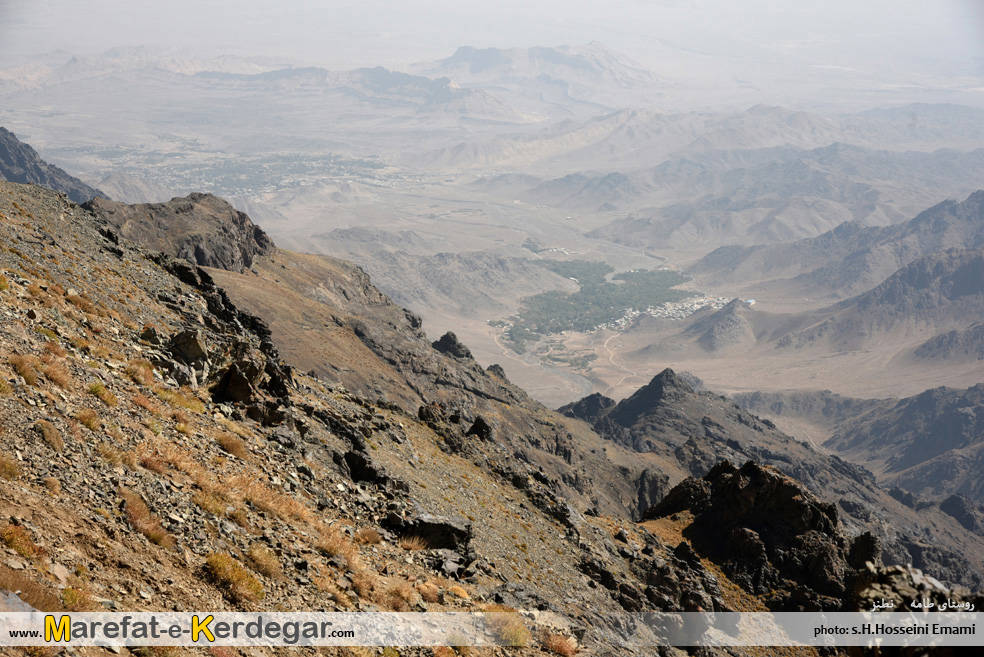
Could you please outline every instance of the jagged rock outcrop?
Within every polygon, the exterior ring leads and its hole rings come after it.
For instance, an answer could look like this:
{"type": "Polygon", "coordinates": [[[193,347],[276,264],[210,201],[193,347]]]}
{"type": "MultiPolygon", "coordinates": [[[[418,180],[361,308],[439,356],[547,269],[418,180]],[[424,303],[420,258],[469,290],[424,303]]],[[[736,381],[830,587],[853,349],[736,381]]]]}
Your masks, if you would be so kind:
{"type": "Polygon", "coordinates": [[[105,197],[104,193],[86,184],[58,167],[45,162],[31,146],[22,142],[11,132],[0,126],[0,178],[17,183],[34,184],[64,193],[74,202],[82,204],[98,196],[105,197]]]}
{"type": "Polygon", "coordinates": [[[243,213],[236,210],[224,200],[209,194],[194,193],[184,198],[175,198],[165,203],[129,205],[100,198],[85,204],[86,209],[102,219],[118,234],[149,249],[159,251],[201,266],[241,272],[251,267],[256,256],[269,254],[274,246],[271,239],[243,213]]]}
{"type": "Polygon", "coordinates": [[[598,419],[604,412],[616,405],[614,400],[605,396],[600,393],[594,393],[588,396],[557,409],[561,413],[570,417],[592,423],[598,419]]]}
{"type": "Polygon", "coordinates": [[[456,358],[465,359],[473,359],[472,353],[458,338],[455,333],[448,331],[438,340],[432,343],[433,348],[438,351],[456,358]]]}
{"type": "Polygon", "coordinates": [[[729,577],[746,589],[765,596],[772,609],[836,610],[842,607],[854,573],[849,563],[849,543],[841,532],[835,506],[823,502],[792,479],[777,470],[749,461],[739,469],[727,461],[717,465],[702,479],[690,478],[678,485],[660,502],[645,512],[644,519],[655,519],[685,512],[693,514],[693,521],[683,532],[700,553],[722,565],[729,577]]]}

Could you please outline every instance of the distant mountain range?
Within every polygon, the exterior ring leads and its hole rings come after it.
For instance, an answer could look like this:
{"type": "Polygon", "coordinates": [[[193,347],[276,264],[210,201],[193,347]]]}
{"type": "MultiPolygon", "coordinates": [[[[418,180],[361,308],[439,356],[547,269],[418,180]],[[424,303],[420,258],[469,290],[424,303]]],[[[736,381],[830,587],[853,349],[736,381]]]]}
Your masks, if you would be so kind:
{"type": "Polygon", "coordinates": [[[745,283],[753,288],[782,289],[795,296],[849,296],[872,288],[898,269],[921,257],[949,248],[984,248],[984,191],[977,191],[962,202],[944,201],[925,211],[909,221],[886,227],[866,227],[856,221],[846,222],[817,237],[783,244],[720,247],[689,267],[688,271],[703,280],[716,283],[724,281],[745,283]]]}

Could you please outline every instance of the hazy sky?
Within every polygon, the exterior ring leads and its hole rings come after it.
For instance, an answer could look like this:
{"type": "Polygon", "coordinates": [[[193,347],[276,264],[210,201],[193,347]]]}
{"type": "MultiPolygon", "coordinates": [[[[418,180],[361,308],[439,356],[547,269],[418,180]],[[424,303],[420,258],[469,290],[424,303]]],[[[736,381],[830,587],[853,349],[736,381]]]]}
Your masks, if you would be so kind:
{"type": "Polygon", "coordinates": [[[122,45],[227,46],[242,54],[270,54],[338,69],[356,65],[387,64],[445,57],[460,45],[509,47],[514,46],[581,44],[597,39],[659,69],[660,62],[682,51],[702,57],[759,62],[789,58],[822,65],[852,67],[883,73],[910,67],[917,72],[984,73],[984,3],[980,0],[825,0],[813,2],[775,0],[498,0],[494,2],[467,0],[289,0],[279,3],[251,0],[0,0],[0,65],[8,64],[21,56],[58,49],[91,53],[122,45]]]}

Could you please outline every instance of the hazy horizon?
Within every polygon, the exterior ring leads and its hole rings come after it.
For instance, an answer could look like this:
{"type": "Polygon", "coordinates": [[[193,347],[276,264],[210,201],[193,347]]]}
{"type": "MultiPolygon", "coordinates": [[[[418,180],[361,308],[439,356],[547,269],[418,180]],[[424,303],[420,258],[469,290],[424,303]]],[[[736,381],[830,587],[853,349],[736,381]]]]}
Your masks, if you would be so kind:
{"type": "MultiPolygon", "coordinates": [[[[598,41],[631,57],[670,78],[701,81],[722,76],[781,91],[789,85],[822,76],[829,87],[840,80],[870,80],[944,90],[957,96],[953,102],[975,102],[984,88],[984,7],[972,0],[927,3],[916,0],[858,3],[841,0],[821,4],[772,6],[764,0],[741,3],[713,0],[688,3],[671,0],[624,0],[604,5],[584,0],[533,3],[505,0],[494,6],[426,0],[409,6],[390,0],[319,2],[304,0],[285,6],[223,0],[202,5],[181,0],[171,3],[101,1],[93,3],[44,1],[31,3],[13,0],[0,3],[0,66],[8,66],[57,49],[90,56],[115,47],[148,45],[197,50],[210,56],[220,52],[281,58],[295,65],[309,64],[335,69],[382,65],[398,69],[405,64],[448,57],[460,46],[509,48],[516,47],[574,45],[598,41]]],[[[822,91],[806,92],[822,99],[822,91]]]]}

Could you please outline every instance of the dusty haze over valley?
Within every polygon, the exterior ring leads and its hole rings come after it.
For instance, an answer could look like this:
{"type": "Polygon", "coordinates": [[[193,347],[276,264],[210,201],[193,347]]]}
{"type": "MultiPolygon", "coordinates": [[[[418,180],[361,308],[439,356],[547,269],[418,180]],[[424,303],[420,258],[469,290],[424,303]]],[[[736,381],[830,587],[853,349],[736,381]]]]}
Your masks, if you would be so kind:
{"type": "MultiPolygon", "coordinates": [[[[470,1],[192,2],[0,1],[0,519],[9,559],[0,565],[0,590],[21,590],[35,608],[90,604],[102,608],[477,611],[491,604],[547,612],[519,655],[623,654],[625,611],[857,611],[890,597],[983,602],[984,564],[984,5],[974,0],[779,3],[765,0],[470,1]]],[[[409,657],[468,655],[443,647],[396,652],[409,657]]]]}
{"type": "Polygon", "coordinates": [[[845,284],[784,285],[792,273],[747,266],[728,276],[706,276],[702,258],[718,247],[787,243],[818,237],[848,221],[873,228],[901,224],[944,199],[964,200],[984,179],[984,27],[977,3],[828,3],[769,11],[765,4],[641,2],[595,3],[415,4],[412,11],[398,3],[294,3],[280,12],[244,3],[158,7],[139,3],[4,3],[0,122],[48,158],[119,201],[147,202],[199,190],[219,194],[255,218],[282,246],[346,257],[358,262],[393,299],[421,315],[434,336],[453,328],[483,363],[500,362],[510,377],[552,406],[595,392],[622,397],[667,365],[693,372],[714,389],[734,391],[816,388],[863,396],[904,396],[931,386],[976,384],[978,363],[923,364],[913,376],[911,351],[938,333],[963,326],[931,323],[852,343],[776,349],[834,302],[872,288],[919,253],[892,260],[875,273],[845,284]],[[552,291],[573,295],[577,277],[540,267],[543,260],[604,261],[617,271],[665,269],[688,272],[687,295],[757,300],[729,319],[725,342],[697,340],[689,313],[713,303],[648,314],[663,298],[610,308],[602,319],[542,331],[518,350],[509,330],[526,299],[552,291]]]}

